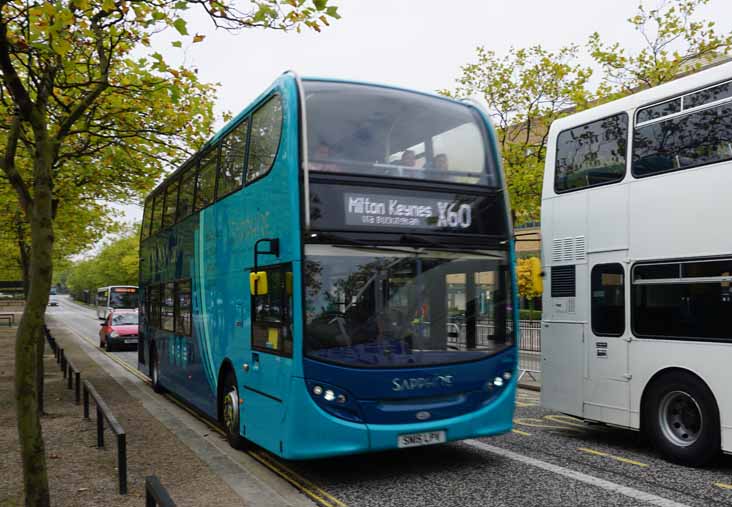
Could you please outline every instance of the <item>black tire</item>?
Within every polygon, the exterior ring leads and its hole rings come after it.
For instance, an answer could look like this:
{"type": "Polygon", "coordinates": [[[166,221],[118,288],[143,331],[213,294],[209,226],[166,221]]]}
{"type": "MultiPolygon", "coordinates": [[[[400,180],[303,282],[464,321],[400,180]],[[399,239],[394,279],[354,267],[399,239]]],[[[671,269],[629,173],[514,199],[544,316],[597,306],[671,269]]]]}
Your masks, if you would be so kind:
{"type": "Polygon", "coordinates": [[[153,344],[150,350],[150,369],[151,385],[154,392],[159,393],[163,393],[164,389],[160,382],[160,371],[156,348],[153,344]]]}
{"type": "Polygon", "coordinates": [[[227,439],[231,447],[242,451],[248,447],[248,441],[240,435],[239,427],[240,413],[239,394],[235,374],[230,370],[224,375],[223,390],[220,409],[221,422],[226,433],[227,439]],[[228,411],[233,408],[233,414],[228,411]]]}
{"type": "Polygon", "coordinates": [[[648,435],[657,448],[670,460],[678,464],[695,467],[706,465],[721,453],[721,437],[718,406],[713,395],[706,385],[697,376],[681,371],[675,371],[659,377],[649,386],[644,404],[644,427],[648,435]]]}

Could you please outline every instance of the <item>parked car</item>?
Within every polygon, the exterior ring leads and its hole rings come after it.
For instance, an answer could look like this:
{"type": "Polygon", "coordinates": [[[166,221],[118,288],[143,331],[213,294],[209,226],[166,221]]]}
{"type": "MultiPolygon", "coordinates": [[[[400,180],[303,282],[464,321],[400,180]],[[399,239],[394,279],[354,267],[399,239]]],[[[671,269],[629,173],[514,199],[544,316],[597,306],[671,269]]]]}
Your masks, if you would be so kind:
{"type": "Polygon", "coordinates": [[[137,310],[113,310],[101,324],[99,335],[99,344],[100,348],[104,348],[108,351],[111,351],[118,347],[137,348],[139,332],[139,319],[137,310]]]}
{"type": "Polygon", "coordinates": [[[56,290],[55,288],[52,288],[49,295],[48,305],[51,306],[58,306],[58,302],[56,290]]]}

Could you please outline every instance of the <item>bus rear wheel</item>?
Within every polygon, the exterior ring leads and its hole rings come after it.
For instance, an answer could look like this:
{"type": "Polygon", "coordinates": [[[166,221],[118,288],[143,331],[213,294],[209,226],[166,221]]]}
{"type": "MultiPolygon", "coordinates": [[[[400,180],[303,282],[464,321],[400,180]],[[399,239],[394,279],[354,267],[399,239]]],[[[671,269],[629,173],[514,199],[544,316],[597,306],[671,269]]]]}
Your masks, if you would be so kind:
{"type": "Polygon", "coordinates": [[[645,426],[651,438],[659,450],[672,461],[687,466],[703,466],[719,455],[721,446],[719,415],[716,401],[707,386],[695,376],[682,372],[672,372],[659,378],[650,386],[644,411],[645,426]]]}
{"type": "Polygon", "coordinates": [[[247,448],[247,440],[240,435],[240,399],[235,375],[230,371],[225,374],[221,411],[222,421],[230,447],[240,450],[247,448]]]}

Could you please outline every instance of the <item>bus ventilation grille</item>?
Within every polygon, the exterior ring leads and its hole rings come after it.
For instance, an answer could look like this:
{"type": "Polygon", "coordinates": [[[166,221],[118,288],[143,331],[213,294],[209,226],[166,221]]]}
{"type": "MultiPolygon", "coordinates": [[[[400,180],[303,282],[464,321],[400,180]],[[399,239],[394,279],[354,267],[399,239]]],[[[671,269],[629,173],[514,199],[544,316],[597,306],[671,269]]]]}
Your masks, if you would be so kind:
{"type": "Polygon", "coordinates": [[[562,297],[575,297],[576,293],[575,289],[576,285],[576,272],[574,264],[569,266],[555,266],[551,267],[550,275],[551,281],[551,298],[562,297]]]}
{"type": "Polygon", "coordinates": [[[552,261],[555,262],[582,261],[586,260],[585,236],[576,236],[578,237],[557,238],[552,241],[552,261]]]}

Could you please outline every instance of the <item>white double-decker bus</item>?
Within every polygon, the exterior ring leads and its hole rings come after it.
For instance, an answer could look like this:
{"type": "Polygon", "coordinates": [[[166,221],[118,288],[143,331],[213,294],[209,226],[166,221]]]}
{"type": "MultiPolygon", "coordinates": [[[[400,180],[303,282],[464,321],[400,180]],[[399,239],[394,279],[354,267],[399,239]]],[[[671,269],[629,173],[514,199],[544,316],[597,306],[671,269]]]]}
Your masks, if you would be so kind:
{"type": "Polygon", "coordinates": [[[97,289],[97,295],[95,300],[96,306],[97,318],[105,320],[111,311],[119,309],[138,309],[138,286],[109,286],[97,289]]]}
{"type": "Polygon", "coordinates": [[[551,125],[542,199],[543,268],[546,276],[542,331],[543,373],[542,402],[545,407],[582,418],[644,431],[664,454],[674,461],[690,465],[703,465],[722,451],[732,452],[732,233],[732,64],[724,64],[556,121],[551,125]]]}

